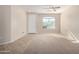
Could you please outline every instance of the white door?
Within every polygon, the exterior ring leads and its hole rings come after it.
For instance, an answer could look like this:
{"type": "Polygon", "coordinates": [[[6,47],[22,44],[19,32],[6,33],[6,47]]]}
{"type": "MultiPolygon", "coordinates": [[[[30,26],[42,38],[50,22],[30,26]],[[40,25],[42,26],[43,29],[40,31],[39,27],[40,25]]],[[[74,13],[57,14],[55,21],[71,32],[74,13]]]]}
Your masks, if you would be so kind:
{"type": "Polygon", "coordinates": [[[37,33],[36,26],[36,17],[38,17],[34,14],[28,14],[28,33],[37,33]]]}

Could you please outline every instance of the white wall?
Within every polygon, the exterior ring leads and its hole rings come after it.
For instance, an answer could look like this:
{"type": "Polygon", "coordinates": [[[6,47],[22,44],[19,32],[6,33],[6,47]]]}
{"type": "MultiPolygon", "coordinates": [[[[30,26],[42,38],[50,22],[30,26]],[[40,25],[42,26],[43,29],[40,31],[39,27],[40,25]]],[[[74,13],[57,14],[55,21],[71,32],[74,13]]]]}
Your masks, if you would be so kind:
{"type": "Polygon", "coordinates": [[[3,20],[3,16],[2,18],[3,14],[2,6],[0,6],[0,42],[2,39],[2,35],[3,31],[2,33],[3,27],[2,25],[4,24],[2,24],[3,20]]]}
{"type": "Polygon", "coordinates": [[[0,44],[4,44],[12,42],[24,36],[25,34],[26,36],[27,26],[27,16],[25,11],[15,6],[11,6],[5,5],[2,6],[1,4],[0,9],[0,44]]]}
{"type": "Polygon", "coordinates": [[[71,32],[78,40],[79,38],[79,6],[71,6],[71,7],[64,11],[61,15],[61,32],[66,35],[71,35],[71,32]]]}
{"type": "Polygon", "coordinates": [[[0,9],[0,43],[1,43],[5,42],[10,41],[11,37],[10,30],[11,32],[10,28],[11,24],[11,13],[10,6],[5,5],[7,6],[4,5],[3,7],[1,4],[0,9]]]}
{"type": "Polygon", "coordinates": [[[12,18],[11,26],[12,24],[11,28],[12,40],[15,40],[20,38],[24,36],[25,34],[26,36],[27,31],[26,33],[27,29],[27,16],[25,11],[15,6],[12,6],[11,8],[12,12],[11,10],[12,14],[10,15],[12,16],[11,20],[12,18]]]}

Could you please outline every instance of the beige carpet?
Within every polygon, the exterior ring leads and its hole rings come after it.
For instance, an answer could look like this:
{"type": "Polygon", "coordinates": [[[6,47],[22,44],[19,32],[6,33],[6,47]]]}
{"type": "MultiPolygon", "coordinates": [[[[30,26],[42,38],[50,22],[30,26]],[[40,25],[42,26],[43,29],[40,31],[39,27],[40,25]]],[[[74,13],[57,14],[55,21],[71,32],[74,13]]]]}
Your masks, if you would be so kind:
{"type": "Polygon", "coordinates": [[[30,34],[18,40],[13,43],[5,45],[0,46],[0,51],[8,51],[8,53],[22,53],[25,54],[23,53],[28,54],[68,54],[77,53],[75,54],[79,53],[79,43],[72,43],[72,41],[70,40],[68,40],[62,36],[57,34],[30,34]]]}

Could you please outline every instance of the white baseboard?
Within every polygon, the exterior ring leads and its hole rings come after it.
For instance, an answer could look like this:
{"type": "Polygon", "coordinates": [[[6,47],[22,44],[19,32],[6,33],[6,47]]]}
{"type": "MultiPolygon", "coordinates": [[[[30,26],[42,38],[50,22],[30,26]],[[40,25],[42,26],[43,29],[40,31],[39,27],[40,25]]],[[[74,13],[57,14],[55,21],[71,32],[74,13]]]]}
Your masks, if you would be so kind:
{"type": "Polygon", "coordinates": [[[11,41],[7,41],[0,43],[0,45],[3,45],[15,42],[17,40],[9,40],[11,41]]]}
{"type": "Polygon", "coordinates": [[[3,45],[15,42],[15,41],[20,39],[21,38],[27,34],[25,34],[20,37],[14,40],[4,41],[6,42],[1,42],[0,45],[3,45]]]}

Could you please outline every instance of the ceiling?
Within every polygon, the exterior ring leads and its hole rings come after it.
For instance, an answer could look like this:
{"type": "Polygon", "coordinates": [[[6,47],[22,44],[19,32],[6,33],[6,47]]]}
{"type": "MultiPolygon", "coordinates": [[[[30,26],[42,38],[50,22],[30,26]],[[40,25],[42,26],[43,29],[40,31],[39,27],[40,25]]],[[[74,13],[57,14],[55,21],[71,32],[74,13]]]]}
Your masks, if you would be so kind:
{"type": "Polygon", "coordinates": [[[43,13],[61,13],[66,9],[70,7],[71,6],[61,5],[19,5],[18,7],[22,8],[23,9],[28,12],[43,13]],[[54,10],[49,8],[49,6],[59,6],[61,8],[56,9],[56,11],[54,11],[54,10]]]}

